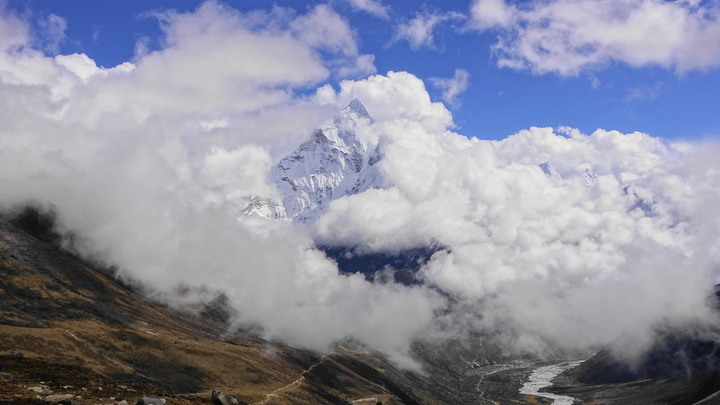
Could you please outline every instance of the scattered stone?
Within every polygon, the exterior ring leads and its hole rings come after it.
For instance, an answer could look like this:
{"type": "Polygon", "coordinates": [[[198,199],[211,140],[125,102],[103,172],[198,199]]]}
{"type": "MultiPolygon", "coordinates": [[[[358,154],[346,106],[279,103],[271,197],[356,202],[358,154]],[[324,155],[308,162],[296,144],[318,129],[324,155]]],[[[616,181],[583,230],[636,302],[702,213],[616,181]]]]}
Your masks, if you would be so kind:
{"type": "Polygon", "coordinates": [[[30,260],[25,256],[24,255],[17,251],[11,251],[10,254],[11,257],[24,262],[30,263],[30,260]]]}
{"type": "Polygon", "coordinates": [[[41,393],[44,395],[49,395],[53,394],[53,391],[46,387],[44,387],[41,393]]]}
{"type": "Polygon", "coordinates": [[[226,395],[225,398],[229,405],[241,405],[241,403],[238,398],[234,395],[226,395]]]}
{"type": "MultiPolygon", "coordinates": [[[[56,395],[48,395],[45,397],[45,401],[52,403],[59,403],[65,405],[63,401],[69,400],[67,401],[72,400],[74,396],[71,394],[58,394],[56,395]]],[[[70,403],[69,401],[68,404],[70,403]]]]}
{"type": "Polygon", "coordinates": [[[229,405],[222,392],[218,390],[213,390],[211,394],[211,403],[214,405],[229,405]]]}
{"type": "Polygon", "coordinates": [[[213,390],[211,396],[211,403],[214,405],[240,405],[245,403],[241,403],[235,395],[223,395],[222,391],[217,390],[213,390]]]}
{"type": "Polygon", "coordinates": [[[5,381],[10,381],[14,378],[12,374],[1,372],[0,373],[0,379],[7,380],[5,381]]]}
{"type": "Polygon", "coordinates": [[[120,401],[115,403],[114,405],[129,405],[127,401],[126,400],[122,400],[120,401]]]}
{"type": "Polygon", "coordinates": [[[137,401],[136,405],[164,405],[167,401],[164,399],[155,398],[143,396],[140,400],[137,401]]]}

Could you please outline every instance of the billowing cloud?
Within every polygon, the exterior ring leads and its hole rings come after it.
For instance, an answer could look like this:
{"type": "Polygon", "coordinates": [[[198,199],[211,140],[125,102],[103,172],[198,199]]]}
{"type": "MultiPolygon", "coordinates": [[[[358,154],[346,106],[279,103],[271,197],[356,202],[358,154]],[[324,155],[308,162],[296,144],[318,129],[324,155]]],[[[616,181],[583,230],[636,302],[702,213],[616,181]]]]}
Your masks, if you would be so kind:
{"type": "Polygon", "coordinates": [[[320,104],[327,104],[336,106],[343,106],[348,104],[350,100],[357,98],[362,101],[371,116],[378,121],[388,121],[396,118],[400,118],[414,122],[430,131],[440,131],[452,125],[452,117],[449,111],[440,103],[432,102],[423,82],[415,76],[406,72],[389,72],[385,75],[375,75],[361,81],[347,80],[340,82],[340,91],[337,95],[330,85],[324,86],[318,90],[315,101],[320,104]]]}
{"type": "Polygon", "coordinates": [[[415,17],[408,21],[401,23],[396,26],[393,41],[407,41],[412,50],[416,50],[425,47],[432,48],[435,46],[434,39],[434,32],[439,25],[446,22],[463,18],[461,14],[453,12],[446,13],[430,12],[418,12],[415,17]]]}
{"type": "Polygon", "coordinates": [[[60,46],[65,39],[65,32],[67,29],[67,23],[65,19],[54,14],[50,14],[45,18],[41,19],[39,22],[40,31],[38,33],[37,44],[46,52],[53,54],[58,54],[60,46]]]}
{"type": "Polygon", "coordinates": [[[504,0],[476,0],[470,10],[477,29],[500,29],[500,38],[494,47],[500,66],[516,69],[529,69],[536,73],[554,73],[565,76],[578,74],[583,70],[601,67],[613,62],[620,62],[635,67],[655,65],[681,72],[714,68],[720,66],[720,8],[712,2],[707,4],[695,1],[629,0],[610,2],[595,0],[572,1],[564,0],[547,0],[530,4],[509,4],[504,0]]]}
{"type": "Polygon", "coordinates": [[[305,43],[315,48],[331,52],[334,57],[325,62],[336,68],[340,77],[344,77],[356,75],[361,76],[376,72],[373,63],[374,59],[373,55],[361,55],[358,50],[355,35],[345,19],[325,5],[318,5],[308,14],[300,17],[291,23],[291,27],[296,36],[305,43]]]}
{"type": "Polygon", "coordinates": [[[378,0],[347,0],[353,9],[366,12],[371,14],[377,17],[385,19],[389,18],[389,12],[390,8],[382,4],[382,1],[378,0]]]}
{"type": "Polygon", "coordinates": [[[33,47],[28,24],[15,17],[0,14],[3,49],[0,55],[0,187],[0,208],[4,211],[32,202],[57,211],[59,230],[74,233],[73,248],[82,254],[118,267],[118,276],[134,279],[174,303],[180,299],[172,294],[180,285],[226,294],[231,305],[239,310],[237,324],[259,325],[267,336],[296,345],[324,350],[335,340],[352,335],[393,356],[408,351],[408,341],[426,328],[441,300],[429,289],[387,285],[373,285],[360,276],[344,276],[315,246],[308,233],[288,222],[237,221],[237,217],[251,196],[273,197],[276,192],[266,179],[270,165],[335,110],[303,99],[294,92],[356,68],[361,58],[346,22],[322,5],[300,15],[277,9],[272,12],[241,13],[211,1],[188,13],[169,11],[156,14],[165,35],[162,48],[112,69],[100,68],[87,54],[47,56],[33,47]]]}
{"type": "Polygon", "coordinates": [[[329,77],[358,72],[362,57],[345,22],[327,7],[318,6],[301,15],[283,9],[243,13],[211,1],[188,13],[169,11],[157,14],[165,36],[162,48],[145,53],[132,62],[109,69],[100,68],[87,54],[49,56],[33,47],[27,24],[14,16],[0,15],[0,78],[0,208],[7,211],[31,201],[56,210],[59,230],[73,233],[74,250],[117,267],[119,276],[138,280],[176,304],[173,294],[180,285],[225,294],[237,312],[236,325],[259,325],[266,336],[314,349],[326,349],[336,340],[352,336],[403,361],[411,340],[431,329],[490,333],[501,327],[522,342],[547,342],[571,349],[604,343],[624,328],[647,325],[664,317],[690,317],[702,313],[700,297],[711,289],[720,253],[720,222],[713,214],[720,203],[720,171],[717,167],[717,145],[671,145],[645,134],[600,130],[588,135],[571,129],[529,128],[498,142],[470,139],[453,132],[453,116],[442,103],[432,101],[421,79],[405,71],[341,81],[336,89],[323,83],[329,77]],[[267,172],[278,158],[298,145],[312,130],[353,98],[360,98],[375,120],[357,128],[361,139],[379,150],[383,187],[335,200],[319,221],[309,226],[258,218],[236,219],[251,196],[274,198],[276,191],[267,181],[267,172]],[[343,275],[315,246],[326,241],[390,253],[429,244],[442,247],[420,271],[424,287],[369,282],[359,275],[343,275]],[[339,38],[322,38],[331,29],[340,32],[339,38]]]}
{"type": "Polygon", "coordinates": [[[459,102],[458,97],[468,89],[470,82],[470,75],[468,71],[464,69],[456,69],[452,78],[433,78],[429,79],[431,84],[441,91],[441,99],[451,106],[457,106],[459,102]]]}
{"type": "MultiPolygon", "coordinates": [[[[349,245],[376,252],[397,252],[431,244],[448,248],[435,254],[421,272],[425,281],[454,297],[456,312],[449,312],[455,321],[467,326],[469,313],[471,327],[489,331],[501,327],[516,330],[524,343],[552,342],[565,348],[608,342],[623,330],[640,330],[647,337],[653,323],[669,318],[703,316],[702,302],[692,299],[710,293],[718,262],[717,236],[709,236],[720,224],[706,215],[718,198],[716,165],[703,157],[718,145],[669,145],[646,134],[599,130],[587,135],[571,129],[530,128],[498,142],[468,139],[448,131],[448,122],[427,125],[399,116],[382,116],[368,129],[384,157],[379,164],[385,183],[384,187],[334,201],[314,225],[315,239],[323,243],[349,245]]],[[[386,93],[373,91],[378,85],[371,79],[342,86],[337,96],[343,98],[364,91],[369,107],[386,93]]],[[[422,111],[430,107],[430,102],[419,100],[413,105],[397,103],[408,110],[422,111]]]]}
{"type": "Polygon", "coordinates": [[[0,49],[5,52],[18,50],[17,49],[30,43],[30,31],[28,25],[16,16],[1,9],[0,10],[3,14],[3,18],[0,19],[0,49]]]}

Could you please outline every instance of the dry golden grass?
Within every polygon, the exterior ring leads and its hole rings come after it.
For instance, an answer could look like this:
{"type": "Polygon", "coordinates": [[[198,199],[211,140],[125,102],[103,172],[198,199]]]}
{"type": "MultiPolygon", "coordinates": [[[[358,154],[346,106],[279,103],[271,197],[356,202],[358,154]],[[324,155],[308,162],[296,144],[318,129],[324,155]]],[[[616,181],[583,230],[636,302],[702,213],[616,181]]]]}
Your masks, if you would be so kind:
{"type": "MultiPolygon", "coordinates": [[[[219,389],[248,403],[285,404],[320,404],[329,402],[320,394],[348,401],[371,397],[384,398],[384,404],[398,403],[384,389],[329,357],[270,343],[257,338],[228,337],[224,325],[177,312],[140,296],[105,273],[97,271],[74,256],[37,241],[5,224],[0,222],[0,293],[5,298],[0,303],[0,371],[12,375],[12,380],[1,386],[0,399],[19,399],[32,404],[35,393],[27,390],[28,386],[38,385],[46,379],[56,388],[72,384],[74,395],[82,395],[89,403],[111,403],[110,397],[134,402],[142,394],[171,397],[173,404],[207,402],[212,389],[219,389]],[[4,356],[9,353],[19,353],[24,357],[4,356]]],[[[359,349],[345,349],[341,356],[371,357],[370,352],[359,349]]]]}

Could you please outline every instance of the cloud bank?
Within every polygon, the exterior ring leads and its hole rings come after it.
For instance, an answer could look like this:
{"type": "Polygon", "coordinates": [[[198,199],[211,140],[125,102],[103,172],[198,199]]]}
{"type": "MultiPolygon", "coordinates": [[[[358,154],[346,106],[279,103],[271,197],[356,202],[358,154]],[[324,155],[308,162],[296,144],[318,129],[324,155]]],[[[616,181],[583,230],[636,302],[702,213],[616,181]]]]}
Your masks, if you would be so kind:
{"type": "Polygon", "coordinates": [[[679,73],[720,67],[720,9],[715,2],[705,2],[686,0],[669,2],[660,0],[627,0],[610,2],[598,0],[547,0],[526,4],[496,0],[475,0],[470,9],[475,28],[481,30],[498,29],[500,33],[495,49],[499,65],[515,69],[529,69],[538,74],[555,73],[564,76],[574,76],[586,69],[619,62],[635,67],[654,65],[672,69],[679,73]]]}
{"type": "Polygon", "coordinates": [[[169,296],[181,285],[225,293],[238,314],[237,324],[260,324],[266,336],[324,351],[336,340],[352,336],[402,361],[412,339],[434,331],[458,333],[504,331],[525,347],[537,347],[541,341],[573,350],[607,342],[624,328],[647,325],[666,317],[694,317],[704,314],[698,299],[710,290],[716,273],[720,224],[712,214],[720,202],[720,174],[716,160],[717,145],[671,145],[645,134],[599,130],[586,136],[573,129],[530,128],[500,141],[483,141],[454,133],[452,115],[442,103],[432,101],[422,81],[408,72],[392,72],[357,80],[355,75],[372,71],[371,57],[361,54],[345,21],[324,5],[299,15],[284,9],[242,13],[210,1],[191,13],[163,12],[156,15],[166,36],[162,49],[140,55],[136,61],[105,70],[86,55],[47,55],[33,47],[27,25],[14,15],[0,14],[0,74],[0,208],[7,210],[32,202],[55,207],[60,230],[76,234],[75,246],[81,253],[117,267],[119,276],[135,279],[169,296]],[[384,187],[334,201],[327,212],[310,227],[258,218],[236,221],[250,196],[275,197],[276,189],[266,181],[272,163],[297,146],[312,130],[353,98],[360,98],[375,122],[359,128],[359,137],[380,149],[384,187]],[[314,245],[329,241],[376,251],[398,251],[432,243],[446,246],[420,271],[425,287],[369,283],[359,275],[343,275],[314,245]],[[322,83],[330,77],[349,77],[336,88],[322,83]],[[538,164],[550,162],[559,175],[549,177],[538,164]],[[328,39],[329,31],[342,34],[328,39]]]}

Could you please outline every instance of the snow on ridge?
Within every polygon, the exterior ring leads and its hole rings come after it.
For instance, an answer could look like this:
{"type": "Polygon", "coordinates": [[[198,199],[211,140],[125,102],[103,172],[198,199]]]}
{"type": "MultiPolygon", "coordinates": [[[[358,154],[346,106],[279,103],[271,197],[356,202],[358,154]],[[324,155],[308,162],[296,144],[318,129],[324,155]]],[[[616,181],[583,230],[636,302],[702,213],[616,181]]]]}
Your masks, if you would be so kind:
{"type": "MultiPolygon", "coordinates": [[[[270,171],[270,181],[275,184],[280,194],[281,201],[274,204],[282,208],[286,218],[301,222],[311,222],[322,214],[331,201],[347,195],[357,194],[380,185],[380,174],[375,164],[379,159],[379,150],[371,147],[357,137],[356,128],[364,120],[373,120],[359,99],[354,99],[343,109],[338,112],[332,121],[327,122],[314,132],[310,139],[302,144],[294,151],[280,160],[270,171]]],[[[277,218],[276,214],[265,208],[250,209],[246,207],[242,212],[269,218],[277,218]]],[[[251,200],[250,204],[258,204],[257,200],[251,200]]]]}

